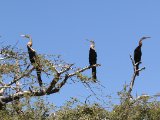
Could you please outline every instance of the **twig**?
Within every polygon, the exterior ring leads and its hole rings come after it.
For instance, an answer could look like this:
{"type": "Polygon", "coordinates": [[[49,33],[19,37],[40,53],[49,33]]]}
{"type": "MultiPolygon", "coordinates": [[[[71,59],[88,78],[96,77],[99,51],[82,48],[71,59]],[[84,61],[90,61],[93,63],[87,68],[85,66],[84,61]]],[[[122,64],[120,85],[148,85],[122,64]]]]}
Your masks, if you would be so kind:
{"type": "Polygon", "coordinates": [[[66,69],[63,70],[58,73],[61,74],[62,74],[71,69],[71,67],[75,64],[72,64],[68,66],[67,65],[66,69]]]}
{"type": "Polygon", "coordinates": [[[96,64],[91,66],[86,66],[85,68],[78,70],[75,72],[68,75],[70,77],[71,77],[77,74],[78,73],[80,73],[84,71],[93,67],[95,67],[102,66],[100,64],[96,64]]]}

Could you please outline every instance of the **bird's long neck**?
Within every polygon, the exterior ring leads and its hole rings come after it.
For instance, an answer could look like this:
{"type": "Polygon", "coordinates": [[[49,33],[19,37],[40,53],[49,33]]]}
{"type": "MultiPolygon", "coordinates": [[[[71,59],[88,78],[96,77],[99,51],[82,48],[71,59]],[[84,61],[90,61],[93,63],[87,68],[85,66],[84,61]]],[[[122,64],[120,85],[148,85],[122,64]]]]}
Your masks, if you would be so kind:
{"type": "Polygon", "coordinates": [[[33,43],[32,39],[33,38],[29,37],[29,41],[27,45],[30,47],[32,47],[33,43]]]}
{"type": "Polygon", "coordinates": [[[140,40],[139,43],[139,47],[142,47],[142,40],[140,40]]]}
{"type": "Polygon", "coordinates": [[[90,46],[90,48],[95,50],[95,45],[92,43],[90,46]]]}

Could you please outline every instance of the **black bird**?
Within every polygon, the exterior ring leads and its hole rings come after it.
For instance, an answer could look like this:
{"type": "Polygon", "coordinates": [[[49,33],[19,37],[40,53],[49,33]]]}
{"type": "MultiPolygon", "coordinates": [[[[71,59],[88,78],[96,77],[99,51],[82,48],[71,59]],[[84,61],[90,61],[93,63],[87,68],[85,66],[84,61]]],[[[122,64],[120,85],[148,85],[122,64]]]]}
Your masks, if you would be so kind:
{"type": "Polygon", "coordinates": [[[141,49],[142,45],[142,41],[145,39],[149,38],[151,37],[142,37],[139,41],[139,45],[134,51],[134,60],[136,65],[137,63],[136,67],[136,71],[137,71],[136,75],[139,76],[139,72],[138,71],[139,67],[139,63],[141,60],[142,53],[141,49]]]}
{"type": "Polygon", "coordinates": [[[36,68],[37,76],[37,77],[40,87],[42,87],[42,82],[41,75],[42,65],[41,67],[40,62],[36,52],[32,47],[32,42],[33,44],[31,36],[27,35],[21,35],[21,36],[29,39],[29,42],[27,43],[27,47],[30,61],[32,65],[36,68]]]}
{"type": "MultiPolygon", "coordinates": [[[[95,65],[97,62],[97,54],[95,50],[95,45],[94,41],[91,40],[90,42],[91,42],[89,53],[89,62],[90,66],[93,65],[95,65]]],[[[96,73],[96,67],[93,67],[92,70],[92,78],[94,81],[95,83],[97,78],[96,73]]]]}

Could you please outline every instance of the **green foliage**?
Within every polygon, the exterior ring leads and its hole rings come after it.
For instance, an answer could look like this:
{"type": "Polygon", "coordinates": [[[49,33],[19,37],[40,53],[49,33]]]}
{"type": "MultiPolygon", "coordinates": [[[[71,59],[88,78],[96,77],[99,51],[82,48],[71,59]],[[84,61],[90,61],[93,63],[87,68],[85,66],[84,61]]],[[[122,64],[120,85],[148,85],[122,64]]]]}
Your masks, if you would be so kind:
{"type": "Polygon", "coordinates": [[[91,104],[93,105],[83,104],[78,101],[79,100],[73,99],[71,100],[73,101],[68,101],[66,105],[63,106],[57,111],[53,114],[51,116],[52,119],[59,120],[77,120],[75,119],[82,120],[98,120],[105,119],[107,114],[108,114],[108,111],[107,111],[98,104],[91,104]],[[75,105],[76,103],[76,107],[75,105]]]}
{"type": "Polygon", "coordinates": [[[81,102],[75,98],[73,98],[69,101],[67,101],[64,105],[59,108],[58,108],[51,104],[46,102],[47,101],[39,97],[33,100],[27,98],[21,101],[22,112],[18,114],[12,104],[8,104],[6,110],[4,110],[0,111],[0,118],[3,120],[54,120],[159,120],[160,118],[160,102],[155,99],[151,98],[147,96],[141,96],[134,99],[127,99],[119,104],[120,105],[115,105],[114,104],[113,109],[106,110],[108,109],[103,108],[103,106],[97,103],[91,104],[86,104],[81,102]]]}
{"type": "Polygon", "coordinates": [[[0,113],[0,120],[36,120],[34,119],[39,120],[43,120],[48,119],[49,114],[54,108],[55,107],[51,104],[45,102],[45,100],[39,97],[32,99],[33,102],[34,100],[35,102],[30,103],[31,101],[31,99],[26,99],[21,101],[21,106],[17,106],[17,104],[15,104],[15,100],[13,103],[7,105],[6,110],[1,110],[0,113]],[[18,113],[17,110],[21,110],[18,108],[20,107],[21,109],[22,107],[21,112],[18,113]]]}

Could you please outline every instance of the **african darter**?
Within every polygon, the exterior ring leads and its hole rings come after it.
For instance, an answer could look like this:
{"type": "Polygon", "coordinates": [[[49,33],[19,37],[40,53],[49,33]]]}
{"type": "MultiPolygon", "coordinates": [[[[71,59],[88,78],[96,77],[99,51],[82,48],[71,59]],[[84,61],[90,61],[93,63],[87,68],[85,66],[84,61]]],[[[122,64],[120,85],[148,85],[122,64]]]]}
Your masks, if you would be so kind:
{"type": "MultiPolygon", "coordinates": [[[[89,53],[89,62],[90,66],[93,65],[95,65],[97,62],[97,54],[95,50],[95,45],[94,41],[91,40],[90,42],[91,42],[89,53]]],[[[92,78],[95,82],[97,78],[96,75],[96,67],[92,67],[92,78]]]]}
{"type": "Polygon", "coordinates": [[[140,63],[139,62],[141,61],[142,51],[141,53],[142,42],[144,39],[151,38],[149,37],[142,37],[139,41],[139,45],[134,51],[134,59],[136,66],[136,75],[139,76],[139,70],[138,72],[139,66],[140,63]]]}
{"type": "Polygon", "coordinates": [[[37,76],[37,77],[40,87],[42,86],[42,82],[41,75],[42,65],[41,67],[40,62],[35,50],[32,48],[32,42],[33,44],[31,36],[27,35],[21,35],[21,36],[29,39],[29,42],[27,43],[27,47],[30,61],[32,65],[36,68],[37,76]]]}

